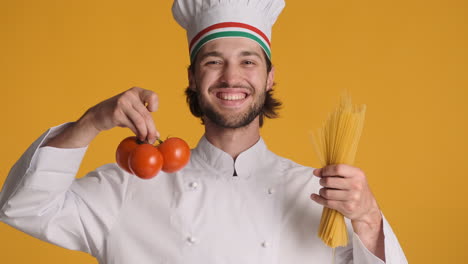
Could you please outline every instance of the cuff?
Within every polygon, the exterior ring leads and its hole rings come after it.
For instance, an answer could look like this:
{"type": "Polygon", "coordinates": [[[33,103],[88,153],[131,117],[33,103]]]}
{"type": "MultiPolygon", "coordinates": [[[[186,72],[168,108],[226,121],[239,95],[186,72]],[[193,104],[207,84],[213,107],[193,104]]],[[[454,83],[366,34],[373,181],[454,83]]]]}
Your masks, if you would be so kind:
{"type": "Polygon", "coordinates": [[[357,234],[353,232],[352,242],[353,244],[353,255],[354,263],[377,264],[377,263],[381,264],[385,264],[385,262],[383,261],[368,250],[362,242],[357,234]]]}
{"type": "Polygon", "coordinates": [[[73,181],[79,169],[82,160],[87,150],[87,146],[82,148],[58,148],[47,146],[43,146],[48,140],[58,134],[72,123],[67,123],[51,128],[47,131],[35,150],[32,156],[23,184],[27,187],[45,190],[54,190],[68,187],[73,181]]]}
{"type": "Polygon", "coordinates": [[[25,178],[24,185],[26,187],[44,190],[53,190],[67,188],[71,185],[79,169],[82,160],[88,147],[81,148],[67,149],[48,147],[42,147],[37,150],[34,159],[28,172],[29,176],[25,178]]]}
{"type": "Polygon", "coordinates": [[[384,236],[385,257],[386,261],[385,262],[376,256],[366,248],[362,242],[357,234],[353,232],[353,249],[354,263],[376,263],[383,264],[381,263],[400,264],[406,264],[408,263],[406,258],[395,234],[394,233],[390,225],[382,213],[382,224],[384,236]]]}

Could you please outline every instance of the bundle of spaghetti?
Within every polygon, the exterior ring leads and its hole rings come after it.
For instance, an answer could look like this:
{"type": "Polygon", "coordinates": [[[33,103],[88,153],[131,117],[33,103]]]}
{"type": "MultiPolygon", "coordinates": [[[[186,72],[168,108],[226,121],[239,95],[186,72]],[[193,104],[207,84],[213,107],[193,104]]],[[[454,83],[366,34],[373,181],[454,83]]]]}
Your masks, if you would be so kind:
{"type": "MultiPolygon", "coordinates": [[[[313,136],[313,141],[317,154],[322,166],[337,164],[344,164],[353,165],[364,123],[366,107],[365,105],[356,106],[352,104],[350,94],[343,94],[338,108],[334,112],[330,114],[322,129],[320,129],[313,136]]],[[[332,248],[340,246],[346,246],[348,243],[348,233],[343,215],[337,211],[326,207],[324,207],[319,228],[319,236],[326,245],[332,248]]]]}

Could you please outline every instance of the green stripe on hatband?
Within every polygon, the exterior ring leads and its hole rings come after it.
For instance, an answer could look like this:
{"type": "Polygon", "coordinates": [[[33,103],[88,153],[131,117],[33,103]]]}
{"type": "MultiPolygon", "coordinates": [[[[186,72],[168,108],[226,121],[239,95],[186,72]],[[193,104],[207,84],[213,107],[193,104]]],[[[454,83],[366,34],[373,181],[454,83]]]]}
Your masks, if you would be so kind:
{"type": "Polygon", "coordinates": [[[264,50],[268,58],[271,60],[271,55],[269,47],[263,43],[261,39],[254,35],[250,33],[241,31],[226,31],[222,32],[219,32],[208,35],[201,39],[196,45],[193,49],[192,53],[190,54],[191,60],[189,61],[193,62],[195,56],[203,45],[207,42],[214,39],[218,38],[229,37],[244,37],[249,38],[257,42],[264,50]]]}

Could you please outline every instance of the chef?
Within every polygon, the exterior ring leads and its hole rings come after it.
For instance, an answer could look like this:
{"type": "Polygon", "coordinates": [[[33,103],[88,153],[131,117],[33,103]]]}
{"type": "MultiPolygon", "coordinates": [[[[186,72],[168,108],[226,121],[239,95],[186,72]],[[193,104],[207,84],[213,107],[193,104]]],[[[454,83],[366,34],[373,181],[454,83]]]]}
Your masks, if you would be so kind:
{"type": "Polygon", "coordinates": [[[181,263],[217,263],[255,264],[294,263],[408,263],[396,237],[381,211],[367,183],[365,173],[357,168],[340,164],[314,170],[272,153],[260,135],[260,128],[266,118],[275,118],[281,103],[273,97],[274,69],[271,63],[271,28],[284,6],[284,0],[175,0],[172,10],[175,19],[187,32],[190,60],[191,64],[188,71],[189,82],[186,94],[191,112],[203,122],[205,132],[191,153],[191,160],[185,168],[175,173],[161,173],[153,179],[143,180],[122,170],[115,164],[105,164],[78,180],[75,176],[89,144],[100,132],[117,126],[130,128],[140,139],[153,143],[160,136],[149,112],[157,111],[158,97],[154,91],[133,87],[90,108],[78,120],[50,128],[33,143],[12,168],[0,194],[0,220],[35,237],[69,249],[83,251],[92,255],[101,263],[181,263]],[[346,217],[350,243],[345,247],[339,247],[334,254],[317,236],[323,205],[338,210],[346,217]]]}

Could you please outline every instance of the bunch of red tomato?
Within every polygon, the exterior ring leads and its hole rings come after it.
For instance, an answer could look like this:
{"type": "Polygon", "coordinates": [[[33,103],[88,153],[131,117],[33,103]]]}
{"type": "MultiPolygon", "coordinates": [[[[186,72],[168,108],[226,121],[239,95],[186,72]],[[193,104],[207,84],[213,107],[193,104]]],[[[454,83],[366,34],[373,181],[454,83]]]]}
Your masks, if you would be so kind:
{"type": "Polygon", "coordinates": [[[184,167],[189,162],[190,156],[190,149],[187,143],[182,139],[175,137],[169,138],[164,141],[158,139],[159,145],[155,146],[151,144],[142,142],[133,136],[124,139],[119,145],[116,151],[116,159],[117,163],[122,169],[143,179],[150,179],[157,175],[161,170],[168,173],[176,172],[184,167]]]}

